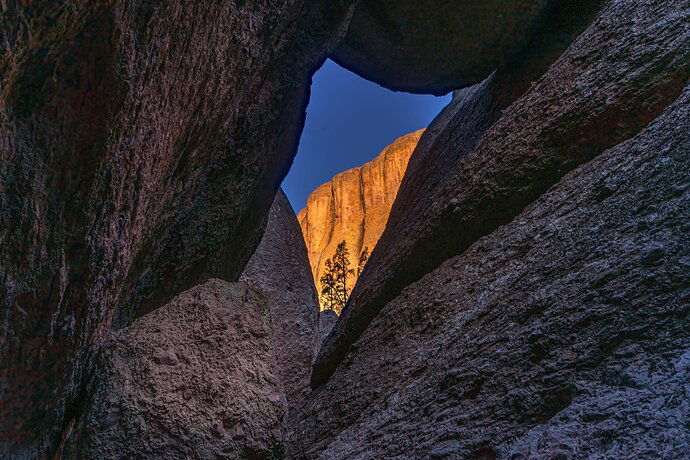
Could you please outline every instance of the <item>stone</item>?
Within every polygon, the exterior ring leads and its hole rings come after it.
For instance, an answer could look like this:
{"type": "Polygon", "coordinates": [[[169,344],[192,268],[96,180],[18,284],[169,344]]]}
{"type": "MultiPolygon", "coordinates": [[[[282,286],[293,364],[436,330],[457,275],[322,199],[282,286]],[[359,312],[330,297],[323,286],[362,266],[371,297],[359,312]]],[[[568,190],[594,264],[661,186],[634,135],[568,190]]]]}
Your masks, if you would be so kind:
{"type": "MultiPolygon", "coordinates": [[[[463,253],[471,244],[511,220],[568,172],[635,134],[652,120],[680,94],[690,69],[688,11],[681,0],[656,0],[646,2],[615,0],[602,9],[597,18],[535,82],[529,83],[539,66],[526,72],[496,73],[480,84],[457,94],[448,110],[444,110],[422,137],[411,157],[385,230],[334,329],[319,352],[312,377],[312,386],[317,387],[326,381],[377,313],[407,286],[433,270],[450,257],[463,253]]],[[[539,63],[540,51],[525,62],[539,63]]],[[[556,53],[560,45],[545,51],[549,57],[556,53]]],[[[555,42],[569,43],[564,36],[555,42]]]]}
{"type": "Polygon", "coordinates": [[[102,348],[96,368],[96,380],[91,390],[90,405],[80,426],[76,426],[61,454],[69,458],[273,458],[283,451],[282,424],[288,406],[281,385],[275,353],[276,333],[272,326],[271,311],[263,295],[248,285],[213,279],[181,294],[165,306],[138,319],[131,325],[117,332],[102,348]]]}
{"type": "Polygon", "coordinates": [[[690,376],[690,323],[686,289],[690,282],[690,194],[685,186],[690,180],[686,157],[690,144],[690,85],[673,104],[641,131],[570,172],[505,226],[501,226],[408,287],[377,315],[328,381],[315,392],[291,419],[288,452],[295,458],[474,458],[686,458],[690,453],[688,380],[690,376]],[[651,265],[642,264],[646,248],[663,247],[664,256],[651,265]],[[598,191],[606,184],[612,194],[602,200],[598,191]]]}
{"type": "MultiPolygon", "coordinates": [[[[329,309],[325,309],[320,311],[319,318],[319,329],[320,343],[322,343],[328,335],[337,321],[338,317],[337,313],[333,310],[329,309]]],[[[316,358],[316,355],[313,357],[316,358]]]]}
{"type": "Polygon", "coordinates": [[[290,409],[299,404],[308,393],[312,364],[320,345],[319,324],[319,306],[305,245],[297,219],[291,206],[282,190],[279,190],[270,211],[268,220],[262,240],[241,276],[240,280],[260,290],[266,297],[270,310],[274,341],[273,345],[277,359],[277,371],[290,409]]]}
{"type": "Polygon", "coordinates": [[[339,64],[390,89],[397,90],[441,94],[480,82],[496,69],[505,66],[523,47],[527,46],[541,22],[548,22],[551,8],[547,0],[493,0],[478,2],[470,0],[449,1],[443,0],[410,1],[388,0],[360,0],[344,41],[336,48],[332,58],[339,64]]]}
{"type": "Polygon", "coordinates": [[[346,31],[355,0],[171,2],[94,1],[38,2],[10,0],[1,2],[0,41],[0,275],[0,456],[52,457],[78,410],[92,367],[92,350],[107,337],[113,323],[119,328],[160,307],[180,293],[213,277],[236,281],[259,242],[273,198],[294,156],[305,117],[311,76],[346,31]]]}
{"type": "Polygon", "coordinates": [[[331,180],[320,186],[309,195],[305,208],[299,212],[298,217],[306,245],[314,278],[317,284],[325,272],[325,261],[332,257],[340,241],[346,241],[350,254],[351,267],[356,270],[350,286],[356,283],[359,256],[366,247],[371,253],[384,229],[401,181],[405,173],[409,158],[424,130],[420,130],[398,138],[388,146],[373,160],[359,167],[351,169],[337,175],[331,180]]]}

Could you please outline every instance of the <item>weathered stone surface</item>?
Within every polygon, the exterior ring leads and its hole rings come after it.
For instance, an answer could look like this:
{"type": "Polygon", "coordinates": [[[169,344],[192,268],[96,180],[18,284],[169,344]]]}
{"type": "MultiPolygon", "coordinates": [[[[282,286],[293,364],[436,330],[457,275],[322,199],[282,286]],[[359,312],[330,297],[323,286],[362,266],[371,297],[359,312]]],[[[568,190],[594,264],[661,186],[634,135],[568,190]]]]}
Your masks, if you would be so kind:
{"type": "Polygon", "coordinates": [[[266,296],[271,314],[275,353],[277,357],[277,369],[289,406],[294,406],[301,402],[308,392],[312,365],[321,342],[319,332],[319,306],[305,245],[297,219],[291,206],[282,190],[279,190],[270,211],[264,235],[257,249],[239,280],[258,288],[266,296]]]}
{"type": "Polygon", "coordinates": [[[441,94],[482,81],[495,69],[503,66],[529,43],[540,22],[548,21],[550,9],[548,0],[492,0],[479,2],[471,0],[448,1],[442,0],[409,1],[389,0],[360,0],[344,41],[335,51],[333,57],[339,64],[390,89],[441,94]]]}
{"type": "Polygon", "coordinates": [[[337,321],[338,317],[337,313],[333,310],[330,309],[320,310],[319,317],[319,329],[320,343],[322,343],[328,335],[337,321]]]}
{"type": "MultiPolygon", "coordinates": [[[[350,254],[351,267],[357,268],[359,256],[363,249],[373,250],[385,227],[390,210],[405,172],[409,158],[424,130],[420,130],[397,139],[383,150],[375,159],[357,168],[351,169],[337,175],[333,179],[317,188],[308,198],[306,207],[298,213],[298,218],[306,244],[314,279],[318,283],[325,270],[325,261],[333,256],[337,246],[342,240],[346,241],[350,254]]],[[[357,280],[354,275],[352,285],[357,280]]]]}
{"type": "Polygon", "coordinates": [[[196,2],[178,1],[161,2],[114,0],[56,2],[11,0],[2,2],[0,53],[0,282],[0,455],[39,456],[53,452],[71,421],[82,383],[88,374],[92,346],[105,337],[114,316],[120,325],[159,307],[184,290],[212,277],[236,281],[259,241],[268,210],[295,151],[304,118],[310,76],[345,30],[354,0],[280,0],[196,2]]]}
{"type": "MultiPolygon", "coordinates": [[[[309,458],[442,458],[686,458],[690,454],[689,395],[690,357],[690,170],[687,166],[690,143],[690,90],[688,86],[678,100],[640,133],[571,172],[512,221],[472,245],[465,253],[449,260],[405,290],[384,308],[359,339],[330,380],[309,398],[292,423],[291,455],[309,458]]],[[[658,26],[672,27],[668,19],[658,26]]]]}
{"type": "Polygon", "coordinates": [[[136,320],[132,325],[118,332],[104,347],[97,364],[96,381],[81,437],[69,443],[71,451],[62,453],[70,458],[268,458],[282,451],[282,420],[286,410],[286,401],[282,391],[274,349],[275,338],[271,323],[271,312],[262,294],[244,283],[232,283],[214,279],[181,294],[165,306],[136,320]]]}
{"type": "Polygon", "coordinates": [[[498,73],[455,98],[450,108],[439,116],[439,126],[430,127],[411,158],[385,230],[333,331],[322,347],[312,375],[312,384],[317,386],[325,382],[363,331],[384,305],[400,293],[403,288],[433,270],[450,257],[462,253],[474,242],[510,220],[569,171],[639,131],[677,97],[690,72],[690,11],[685,2],[678,0],[630,1],[616,0],[607,4],[596,20],[533,85],[518,72],[498,73]],[[528,91],[511,104],[507,105],[525,86],[528,91]]]}

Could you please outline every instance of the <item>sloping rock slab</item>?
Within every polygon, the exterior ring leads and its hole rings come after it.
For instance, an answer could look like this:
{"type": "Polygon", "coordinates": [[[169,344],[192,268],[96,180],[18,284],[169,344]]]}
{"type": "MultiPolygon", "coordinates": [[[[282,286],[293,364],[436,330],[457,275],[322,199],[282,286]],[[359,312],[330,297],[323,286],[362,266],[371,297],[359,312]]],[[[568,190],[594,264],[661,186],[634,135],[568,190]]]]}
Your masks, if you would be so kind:
{"type": "Polygon", "coordinates": [[[274,339],[269,308],[264,297],[248,285],[213,279],[181,294],[165,306],[136,320],[132,325],[118,332],[104,348],[99,358],[90,408],[85,418],[84,429],[69,448],[71,458],[269,458],[282,452],[281,425],[286,408],[273,349],[274,339]]]}
{"type": "Polygon", "coordinates": [[[688,428],[690,363],[690,143],[690,86],[672,106],[636,136],[574,170],[509,223],[473,244],[463,255],[452,258],[408,288],[385,307],[359,339],[328,383],[315,392],[292,422],[291,453],[308,458],[385,458],[397,456],[424,458],[572,458],[648,457],[687,458],[690,453],[690,432],[688,428]]]}

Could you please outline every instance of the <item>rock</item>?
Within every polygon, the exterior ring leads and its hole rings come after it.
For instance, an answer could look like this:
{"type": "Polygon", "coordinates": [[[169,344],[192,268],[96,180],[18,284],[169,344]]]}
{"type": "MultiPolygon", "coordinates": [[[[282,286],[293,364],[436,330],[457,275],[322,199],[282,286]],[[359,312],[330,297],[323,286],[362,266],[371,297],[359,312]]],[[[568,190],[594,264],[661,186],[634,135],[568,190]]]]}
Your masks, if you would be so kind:
{"type": "MultiPolygon", "coordinates": [[[[675,102],[639,133],[572,171],[512,220],[408,287],[379,313],[349,352],[331,379],[310,397],[291,421],[290,454],[297,458],[524,458],[686,458],[690,453],[690,432],[687,425],[690,401],[687,385],[690,374],[690,323],[688,303],[690,244],[690,171],[687,167],[687,153],[690,146],[690,85],[675,102]],[[646,249],[663,247],[663,254],[652,265],[642,263],[646,249]],[[606,185],[612,193],[602,201],[599,192],[606,185]]],[[[658,26],[673,29],[671,17],[658,26]]]]}
{"type": "Polygon", "coordinates": [[[297,219],[288,200],[283,191],[279,190],[271,209],[263,238],[240,278],[240,280],[262,291],[267,299],[271,314],[275,352],[277,357],[277,373],[280,378],[289,406],[293,407],[300,403],[309,391],[309,383],[312,364],[320,345],[319,328],[319,306],[305,245],[297,219]]]}
{"type": "Polygon", "coordinates": [[[322,343],[328,335],[337,321],[338,317],[337,313],[333,310],[330,309],[320,310],[319,317],[319,330],[320,342],[322,343]]]}
{"type": "MultiPolygon", "coordinates": [[[[406,169],[408,160],[424,130],[420,130],[397,139],[383,150],[376,158],[360,167],[351,169],[337,175],[330,181],[318,187],[308,198],[306,207],[299,212],[298,218],[306,244],[314,279],[318,284],[325,271],[325,261],[333,256],[337,246],[342,240],[346,241],[350,254],[351,267],[356,270],[361,252],[367,247],[371,253],[385,227],[388,216],[406,169]]],[[[352,287],[357,279],[356,273],[352,281],[352,287]]]]}
{"type": "Polygon", "coordinates": [[[281,386],[274,348],[276,338],[271,321],[271,312],[263,296],[248,285],[213,279],[181,294],[165,306],[138,319],[130,326],[120,331],[104,346],[97,365],[96,379],[84,425],[62,454],[70,458],[270,458],[282,452],[282,422],[287,406],[281,386]]]}
{"type": "Polygon", "coordinates": [[[465,0],[450,2],[443,0],[411,1],[386,0],[360,0],[345,39],[335,51],[333,57],[339,64],[390,89],[397,90],[441,94],[480,82],[496,69],[505,65],[529,42],[540,22],[545,22],[549,16],[548,0],[525,1],[521,0],[492,0],[480,2],[465,0]]]}
{"type": "Polygon", "coordinates": [[[304,120],[310,77],[346,30],[355,0],[266,1],[162,2],[105,1],[39,2],[10,0],[1,2],[0,41],[0,320],[0,456],[51,457],[71,423],[91,370],[91,350],[106,337],[114,318],[118,327],[167,303],[173,297],[211,277],[236,281],[260,240],[269,207],[294,155],[304,120]]]}
{"type": "MultiPolygon", "coordinates": [[[[677,97],[687,80],[690,58],[688,12],[681,0],[658,0],[646,2],[616,0],[608,3],[596,20],[534,84],[527,84],[536,69],[524,75],[517,70],[508,74],[497,73],[482,83],[459,94],[422,137],[411,159],[386,228],[333,331],[322,347],[312,375],[313,387],[326,381],[367,326],[383,307],[408,285],[433,270],[450,257],[463,253],[471,244],[512,219],[569,171],[638,132],[652,120],[677,97]],[[527,91],[510,104],[522,87],[527,91]]],[[[540,62],[537,54],[526,62],[540,62]]],[[[545,53],[552,56],[559,46],[545,53]]]]}

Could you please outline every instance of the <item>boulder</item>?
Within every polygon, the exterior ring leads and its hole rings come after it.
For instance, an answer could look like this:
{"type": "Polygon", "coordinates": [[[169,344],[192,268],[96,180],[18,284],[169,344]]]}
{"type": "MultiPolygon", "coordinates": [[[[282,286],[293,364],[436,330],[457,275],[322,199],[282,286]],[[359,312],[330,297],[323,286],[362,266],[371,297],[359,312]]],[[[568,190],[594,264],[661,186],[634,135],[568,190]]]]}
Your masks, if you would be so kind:
{"type": "Polygon", "coordinates": [[[355,0],[169,2],[110,0],[59,2],[12,0],[1,2],[0,41],[0,264],[0,456],[51,457],[71,423],[91,370],[92,349],[105,339],[114,320],[118,328],[162,306],[178,294],[213,277],[236,281],[259,242],[273,197],[292,160],[304,121],[311,76],[346,30],[355,0]]]}
{"type": "Polygon", "coordinates": [[[245,284],[213,279],[181,294],[165,306],[138,319],[130,326],[119,331],[104,345],[96,367],[96,381],[91,389],[90,406],[83,420],[83,427],[77,426],[61,454],[69,458],[274,458],[282,452],[282,424],[287,405],[282,389],[274,350],[275,336],[271,320],[271,310],[262,294],[245,284]]]}
{"type": "MultiPolygon", "coordinates": [[[[295,458],[593,458],[644,457],[686,458],[690,453],[690,433],[688,429],[690,362],[690,172],[687,165],[690,142],[690,87],[686,87],[677,101],[640,132],[570,172],[510,222],[472,244],[464,254],[452,258],[404,290],[379,313],[346,356],[331,379],[310,397],[291,423],[290,452],[295,458]]],[[[675,27],[669,16],[658,27],[675,27]]]]}
{"type": "Polygon", "coordinates": [[[312,364],[320,345],[319,328],[319,306],[305,245],[297,219],[291,206],[282,190],[279,190],[270,211],[268,220],[262,240],[241,276],[240,280],[257,288],[266,296],[271,314],[275,354],[277,358],[277,373],[281,381],[289,406],[293,407],[300,403],[309,391],[309,383],[312,364]]]}
{"type": "Polygon", "coordinates": [[[507,64],[523,47],[527,46],[541,22],[548,22],[553,7],[548,0],[491,0],[479,2],[470,0],[449,1],[445,0],[408,1],[390,0],[361,0],[356,9],[345,40],[337,47],[332,56],[339,64],[390,89],[397,90],[441,94],[482,81],[494,70],[507,64]]]}
{"type": "Polygon", "coordinates": [[[320,342],[322,343],[328,335],[337,321],[338,317],[337,313],[333,310],[329,309],[325,309],[320,311],[319,318],[319,328],[320,342]]]}
{"type": "MultiPolygon", "coordinates": [[[[444,261],[463,252],[478,239],[507,223],[567,173],[641,130],[677,97],[685,84],[690,67],[688,12],[681,0],[627,1],[617,0],[608,3],[595,20],[548,69],[547,73],[533,83],[528,83],[538,66],[524,74],[518,71],[496,73],[477,86],[461,92],[423,135],[411,158],[385,230],[334,329],[322,347],[312,375],[312,385],[317,387],[326,381],[379,311],[408,285],[435,269],[444,261]]],[[[551,57],[566,40],[554,40],[555,46],[545,54],[551,57]]],[[[539,62],[538,53],[525,62],[539,62]]]]}

